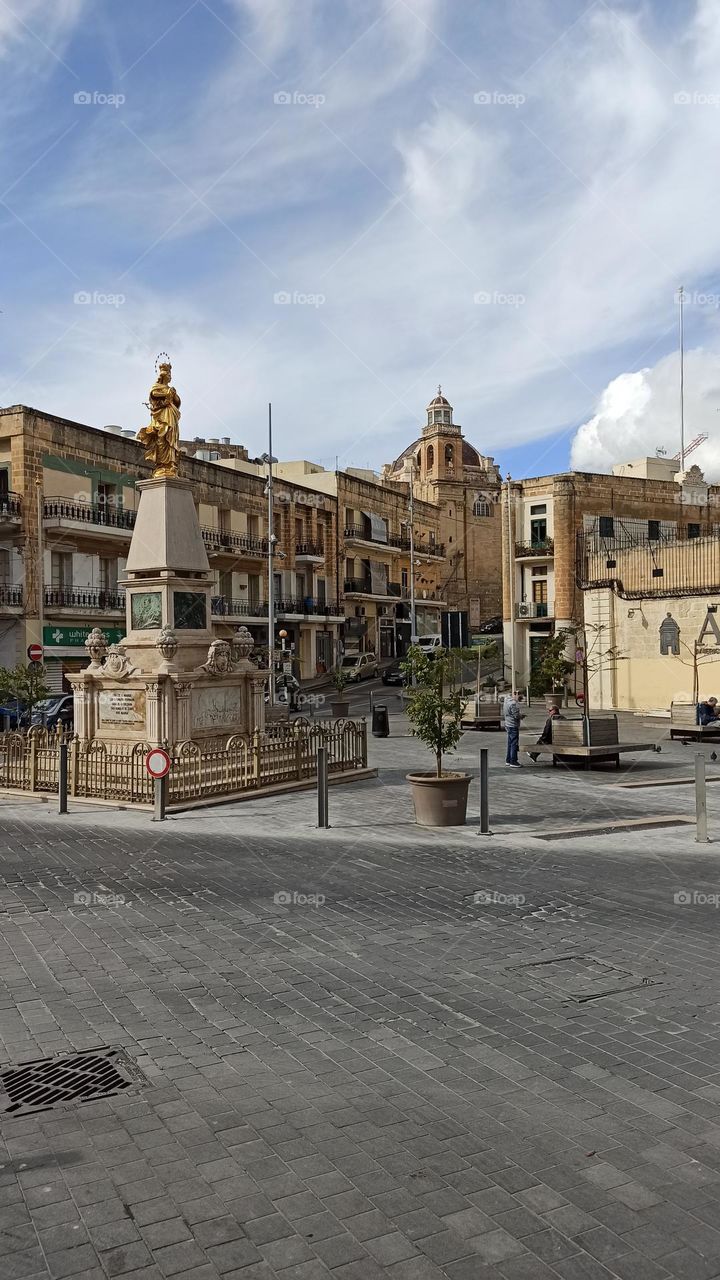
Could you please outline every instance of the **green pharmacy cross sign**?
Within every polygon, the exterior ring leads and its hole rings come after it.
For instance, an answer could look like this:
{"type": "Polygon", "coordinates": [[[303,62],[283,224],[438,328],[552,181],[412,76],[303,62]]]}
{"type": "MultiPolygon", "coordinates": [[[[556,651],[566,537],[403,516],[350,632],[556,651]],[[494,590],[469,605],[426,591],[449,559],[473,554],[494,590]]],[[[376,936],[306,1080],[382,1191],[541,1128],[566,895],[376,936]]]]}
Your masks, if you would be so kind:
{"type": "MultiPolygon", "coordinates": [[[[51,652],[53,648],[83,648],[93,626],[63,626],[51,624],[43,627],[43,643],[46,653],[51,652]]],[[[125,630],[115,627],[100,627],[107,638],[108,644],[118,643],[124,638],[125,630]]]]}

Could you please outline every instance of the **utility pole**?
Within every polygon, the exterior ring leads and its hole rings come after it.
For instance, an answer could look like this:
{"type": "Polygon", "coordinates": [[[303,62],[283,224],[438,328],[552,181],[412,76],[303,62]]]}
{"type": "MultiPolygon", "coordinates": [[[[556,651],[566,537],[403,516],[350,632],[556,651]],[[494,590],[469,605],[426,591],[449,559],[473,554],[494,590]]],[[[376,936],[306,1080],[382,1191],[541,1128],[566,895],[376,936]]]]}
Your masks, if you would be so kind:
{"type": "Polygon", "coordinates": [[[684,287],[680,286],[678,291],[680,311],[679,327],[680,347],[680,428],[681,438],[680,461],[680,471],[684,474],[685,458],[684,402],[684,287]]]}
{"type": "Polygon", "coordinates": [[[274,638],[275,616],[274,585],[274,549],[275,545],[273,491],[273,464],[278,461],[272,455],[272,405],[268,403],[268,452],[262,455],[262,460],[268,466],[268,476],[266,492],[268,501],[268,610],[268,648],[269,670],[269,705],[272,710],[275,704],[275,672],[274,661],[275,651],[274,638]]]}
{"type": "Polygon", "coordinates": [[[511,691],[514,692],[516,679],[515,644],[515,566],[514,549],[512,532],[511,497],[511,477],[508,472],[506,483],[507,527],[508,561],[508,585],[510,601],[510,657],[511,691]]]}
{"type": "Polygon", "coordinates": [[[36,484],[38,564],[37,571],[38,628],[39,629],[38,642],[43,648],[43,661],[44,659],[44,497],[42,479],[37,479],[36,484]]]}
{"type": "Polygon", "coordinates": [[[417,640],[415,593],[414,531],[414,461],[410,466],[409,490],[410,540],[410,601],[411,623],[411,644],[415,644],[417,640]]]}

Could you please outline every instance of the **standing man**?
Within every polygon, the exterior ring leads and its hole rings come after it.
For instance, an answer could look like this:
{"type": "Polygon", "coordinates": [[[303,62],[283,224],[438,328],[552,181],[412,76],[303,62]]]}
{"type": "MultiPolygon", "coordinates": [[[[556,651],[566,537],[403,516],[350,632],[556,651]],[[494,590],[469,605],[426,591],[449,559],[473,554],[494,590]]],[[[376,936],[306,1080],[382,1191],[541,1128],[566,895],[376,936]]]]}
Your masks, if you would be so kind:
{"type": "Polygon", "coordinates": [[[504,724],[507,736],[506,765],[512,767],[521,768],[518,757],[520,723],[524,716],[520,709],[517,690],[504,698],[504,724]]]}

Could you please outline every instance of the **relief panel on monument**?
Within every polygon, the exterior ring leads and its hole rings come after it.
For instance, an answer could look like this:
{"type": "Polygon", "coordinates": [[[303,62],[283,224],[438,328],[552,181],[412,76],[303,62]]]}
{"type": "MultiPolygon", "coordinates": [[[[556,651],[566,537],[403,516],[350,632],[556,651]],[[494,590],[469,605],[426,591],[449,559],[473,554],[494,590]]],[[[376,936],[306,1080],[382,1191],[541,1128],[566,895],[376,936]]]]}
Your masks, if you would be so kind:
{"type": "Polygon", "coordinates": [[[162,597],[160,592],[140,592],[131,594],[131,630],[145,630],[160,629],[162,625],[162,597]]]}
{"type": "Polygon", "coordinates": [[[174,628],[179,629],[186,629],[203,630],[207,627],[206,614],[206,597],[204,593],[174,591],[173,595],[174,603],[174,628]]]}
{"type": "Polygon", "coordinates": [[[203,730],[232,731],[241,723],[243,690],[238,687],[227,687],[218,689],[208,688],[192,690],[192,725],[194,731],[203,730]]]}

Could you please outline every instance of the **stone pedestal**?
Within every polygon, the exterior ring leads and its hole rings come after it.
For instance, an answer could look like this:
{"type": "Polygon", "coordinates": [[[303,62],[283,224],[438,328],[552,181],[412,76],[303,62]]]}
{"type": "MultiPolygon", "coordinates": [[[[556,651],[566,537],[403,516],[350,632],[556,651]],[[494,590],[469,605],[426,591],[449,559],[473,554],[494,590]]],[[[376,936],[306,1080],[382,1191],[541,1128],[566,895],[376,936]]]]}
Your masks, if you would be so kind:
{"type": "Polygon", "coordinates": [[[139,509],[126,566],[126,636],[120,644],[108,646],[97,627],[86,642],[91,660],[87,669],[70,678],[73,687],[76,733],[83,741],[106,740],[142,741],[154,745],[213,739],[264,730],[264,676],[251,661],[252,639],[246,628],[240,627],[231,641],[213,639],[211,624],[212,581],[189,483],[175,477],[141,481],[139,509]]]}

